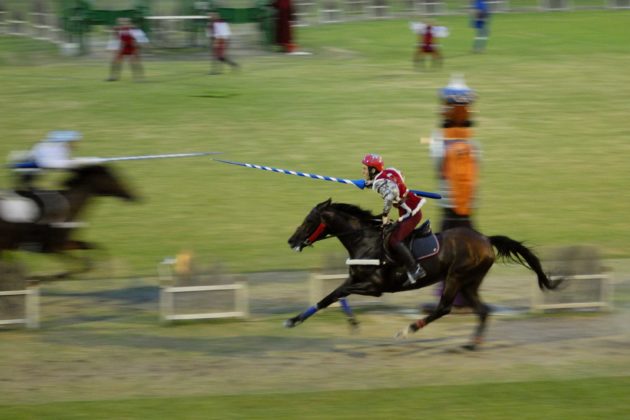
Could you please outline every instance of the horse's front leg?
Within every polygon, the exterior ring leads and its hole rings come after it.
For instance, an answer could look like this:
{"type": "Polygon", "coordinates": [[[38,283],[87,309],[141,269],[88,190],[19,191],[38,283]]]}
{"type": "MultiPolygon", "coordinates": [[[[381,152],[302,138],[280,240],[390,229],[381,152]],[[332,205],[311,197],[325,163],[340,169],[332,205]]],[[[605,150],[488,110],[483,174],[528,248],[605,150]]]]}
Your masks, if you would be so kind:
{"type": "MultiPolygon", "coordinates": [[[[302,323],[307,319],[316,313],[316,312],[329,306],[335,302],[341,299],[345,302],[345,297],[348,296],[347,287],[347,281],[343,284],[334,290],[316,304],[308,308],[296,316],[289,319],[284,322],[284,326],[288,328],[292,328],[302,323]]],[[[343,309],[343,302],[342,307],[343,309]]]]}

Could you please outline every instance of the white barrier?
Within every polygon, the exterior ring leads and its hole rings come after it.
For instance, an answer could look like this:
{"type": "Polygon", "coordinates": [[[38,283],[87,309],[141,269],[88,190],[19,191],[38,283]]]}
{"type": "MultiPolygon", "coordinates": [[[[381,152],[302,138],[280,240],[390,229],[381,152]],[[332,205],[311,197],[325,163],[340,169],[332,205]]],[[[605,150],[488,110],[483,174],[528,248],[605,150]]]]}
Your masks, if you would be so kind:
{"type": "Polygon", "coordinates": [[[249,300],[247,283],[243,281],[238,281],[228,284],[199,285],[187,286],[173,286],[174,278],[171,267],[176,263],[175,259],[165,259],[158,268],[160,280],[160,317],[162,321],[230,318],[234,317],[246,319],[249,315],[249,300]],[[176,297],[188,294],[194,294],[198,302],[200,295],[208,294],[208,300],[201,299],[203,303],[203,312],[181,313],[176,303],[176,297]],[[231,302],[221,301],[223,308],[228,304],[234,310],[218,310],[216,301],[212,302],[212,297],[216,297],[219,292],[231,291],[231,302]]]}
{"type": "Polygon", "coordinates": [[[532,310],[535,312],[542,312],[546,310],[573,309],[589,309],[612,310],[612,288],[610,280],[608,276],[604,274],[587,274],[585,275],[573,275],[565,277],[567,283],[560,286],[559,290],[553,291],[543,292],[539,290],[537,283],[534,283],[534,290],[532,296],[532,310]]]}
{"type": "Polygon", "coordinates": [[[19,36],[24,36],[39,40],[52,42],[58,44],[63,44],[63,30],[57,26],[56,19],[56,15],[49,13],[29,13],[29,20],[10,19],[6,17],[9,15],[5,12],[0,12],[0,34],[19,36]]]}
{"type": "Polygon", "coordinates": [[[249,317],[248,300],[248,292],[246,283],[237,282],[232,284],[201,286],[163,287],[160,291],[160,312],[162,321],[209,319],[236,317],[245,318],[249,317]],[[234,311],[214,312],[210,306],[207,312],[179,314],[176,313],[175,300],[176,293],[195,293],[206,292],[225,291],[228,290],[234,290],[234,311]]]}
{"type": "Polygon", "coordinates": [[[0,298],[7,296],[18,296],[23,295],[25,299],[24,310],[24,318],[4,319],[0,319],[0,325],[23,324],[30,329],[34,329],[39,328],[39,286],[30,286],[24,290],[0,291],[0,298]]]}

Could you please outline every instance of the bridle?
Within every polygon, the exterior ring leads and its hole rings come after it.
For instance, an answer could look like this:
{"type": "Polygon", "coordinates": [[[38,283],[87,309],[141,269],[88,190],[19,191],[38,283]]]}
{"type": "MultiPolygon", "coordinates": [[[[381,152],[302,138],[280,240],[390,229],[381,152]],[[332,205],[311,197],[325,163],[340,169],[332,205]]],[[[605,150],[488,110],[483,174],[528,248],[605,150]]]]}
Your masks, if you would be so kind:
{"type": "MultiPolygon", "coordinates": [[[[315,230],[302,242],[301,246],[304,247],[308,246],[312,246],[315,242],[336,237],[341,237],[361,231],[367,229],[367,227],[355,230],[352,230],[335,234],[328,233],[322,237],[322,233],[325,231],[328,226],[322,220],[315,230]]],[[[318,215],[321,220],[321,215],[317,211],[318,215]]]]}
{"type": "Polygon", "coordinates": [[[313,244],[315,242],[319,240],[322,240],[330,238],[334,236],[329,234],[320,239],[320,237],[327,227],[327,226],[324,222],[320,222],[320,223],[316,229],[311,234],[310,236],[303,241],[304,246],[309,246],[313,244]]]}

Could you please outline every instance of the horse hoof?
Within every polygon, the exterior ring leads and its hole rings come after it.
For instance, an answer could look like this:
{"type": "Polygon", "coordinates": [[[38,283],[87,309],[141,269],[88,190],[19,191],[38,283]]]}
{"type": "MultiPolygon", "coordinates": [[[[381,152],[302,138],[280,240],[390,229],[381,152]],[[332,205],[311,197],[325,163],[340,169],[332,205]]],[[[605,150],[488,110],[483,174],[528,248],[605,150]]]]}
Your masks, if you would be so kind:
{"type": "Polygon", "coordinates": [[[400,340],[407,339],[409,334],[409,329],[408,327],[404,329],[397,332],[394,337],[396,340],[400,340]]]}
{"type": "Polygon", "coordinates": [[[289,319],[284,322],[284,326],[287,328],[293,328],[302,323],[302,321],[301,320],[292,318],[293,319],[289,319]]]}
{"type": "Polygon", "coordinates": [[[354,334],[358,333],[360,329],[359,328],[359,322],[354,319],[351,319],[347,322],[349,322],[350,333],[354,334]]]}
{"type": "Polygon", "coordinates": [[[471,344],[467,344],[462,346],[463,349],[470,351],[475,351],[477,349],[477,345],[472,343],[471,344]]]}

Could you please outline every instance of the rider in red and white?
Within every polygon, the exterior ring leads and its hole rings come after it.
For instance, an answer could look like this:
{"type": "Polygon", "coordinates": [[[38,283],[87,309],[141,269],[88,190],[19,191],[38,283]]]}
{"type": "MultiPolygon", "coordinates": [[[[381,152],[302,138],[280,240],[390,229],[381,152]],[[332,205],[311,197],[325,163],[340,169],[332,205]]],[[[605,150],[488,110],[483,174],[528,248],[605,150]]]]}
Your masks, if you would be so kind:
{"type": "Polygon", "coordinates": [[[384,227],[389,224],[389,213],[393,206],[398,209],[399,215],[397,222],[388,240],[389,249],[396,262],[406,267],[409,281],[412,284],[427,274],[403,241],[408,237],[422,219],[422,213],[421,208],[426,200],[409,190],[405,184],[404,178],[401,172],[394,168],[385,168],[382,157],[375,154],[367,154],[363,159],[363,176],[366,181],[366,185],[381,195],[384,201],[384,205],[382,213],[382,223],[384,227]]]}

